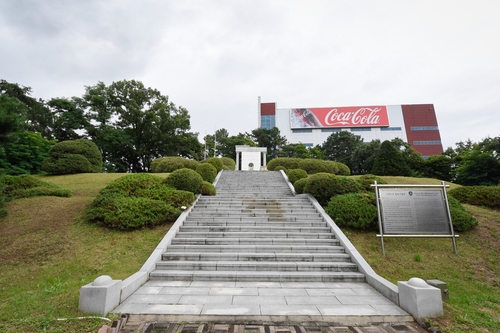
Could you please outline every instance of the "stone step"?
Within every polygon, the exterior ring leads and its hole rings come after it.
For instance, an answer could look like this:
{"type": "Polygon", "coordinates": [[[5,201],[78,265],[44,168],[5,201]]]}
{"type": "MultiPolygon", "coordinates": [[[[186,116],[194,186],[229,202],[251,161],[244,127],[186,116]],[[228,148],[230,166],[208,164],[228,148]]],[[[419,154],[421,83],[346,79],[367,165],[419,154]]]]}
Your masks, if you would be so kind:
{"type": "Polygon", "coordinates": [[[352,282],[365,282],[364,274],[357,272],[285,272],[283,271],[279,272],[275,271],[271,272],[267,271],[200,271],[178,271],[156,270],[150,273],[150,279],[154,280],[177,281],[224,281],[247,282],[257,281],[262,282],[352,282]]]}
{"type": "Polygon", "coordinates": [[[272,232],[268,231],[252,232],[211,232],[207,233],[197,232],[187,232],[181,231],[176,234],[176,237],[181,238],[234,238],[238,239],[243,238],[260,238],[264,237],[271,238],[283,238],[296,239],[296,238],[303,239],[329,239],[336,238],[329,232],[323,233],[291,232],[272,232]]]}
{"type": "Polygon", "coordinates": [[[292,272],[296,271],[301,272],[315,271],[328,272],[336,272],[357,271],[357,265],[349,262],[309,262],[297,261],[299,262],[289,261],[284,262],[278,261],[189,261],[178,260],[174,261],[162,261],[156,264],[156,270],[182,270],[186,271],[190,270],[221,271],[228,271],[232,270],[237,271],[288,271],[292,272]]]}
{"type": "Polygon", "coordinates": [[[327,227],[327,223],[323,221],[312,221],[296,220],[292,218],[283,219],[275,218],[270,220],[268,219],[257,219],[245,218],[237,220],[238,219],[224,218],[217,218],[205,219],[200,218],[196,219],[191,219],[187,220],[184,224],[186,226],[265,226],[276,227],[280,226],[285,227],[327,227]]]}
{"type": "Polygon", "coordinates": [[[350,262],[350,256],[345,253],[274,253],[270,252],[254,253],[244,253],[246,252],[238,253],[234,252],[230,253],[210,252],[167,252],[162,255],[162,260],[208,261],[259,261],[263,260],[268,261],[304,261],[308,262],[321,261],[350,262]]]}
{"type": "Polygon", "coordinates": [[[293,245],[279,244],[267,245],[227,244],[200,245],[190,244],[173,244],[167,246],[166,252],[207,252],[236,253],[263,253],[267,252],[276,253],[345,253],[345,249],[341,246],[333,245],[293,245]]]}
{"type": "Polygon", "coordinates": [[[290,238],[218,238],[183,238],[175,237],[170,244],[174,245],[184,245],[182,244],[191,245],[287,245],[294,246],[299,245],[322,246],[330,246],[339,245],[339,240],[335,239],[312,239],[290,238]]]}
{"type": "Polygon", "coordinates": [[[201,233],[206,234],[213,232],[266,232],[276,232],[299,233],[331,233],[331,227],[304,227],[300,226],[292,227],[271,226],[268,224],[265,226],[249,226],[245,225],[235,226],[196,226],[184,225],[179,228],[179,232],[197,232],[201,233]]]}
{"type": "Polygon", "coordinates": [[[278,217],[282,218],[293,217],[296,219],[321,218],[321,214],[315,211],[307,212],[299,212],[301,211],[293,212],[286,211],[282,212],[268,212],[256,210],[247,210],[236,211],[226,210],[219,211],[207,210],[193,210],[187,217],[256,217],[269,218],[278,217]]]}

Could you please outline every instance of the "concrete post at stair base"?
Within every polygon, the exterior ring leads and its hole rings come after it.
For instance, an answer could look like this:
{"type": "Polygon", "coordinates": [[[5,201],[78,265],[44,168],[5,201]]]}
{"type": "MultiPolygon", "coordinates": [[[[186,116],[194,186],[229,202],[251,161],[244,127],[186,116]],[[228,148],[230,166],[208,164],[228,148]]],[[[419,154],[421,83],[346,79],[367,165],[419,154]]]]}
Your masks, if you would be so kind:
{"type": "Polygon", "coordinates": [[[441,295],[441,291],[437,288],[428,285],[424,280],[417,278],[413,278],[408,281],[398,281],[399,301],[400,307],[409,313],[415,318],[438,317],[443,315],[443,307],[441,295]]]}
{"type": "Polygon", "coordinates": [[[99,314],[104,316],[119,305],[122,280],[113,280],[108,276],[104,275],[95,279],[93,282],[82,287],[80,293],[79,306],[78,308],[81,312],[99,314]]]}

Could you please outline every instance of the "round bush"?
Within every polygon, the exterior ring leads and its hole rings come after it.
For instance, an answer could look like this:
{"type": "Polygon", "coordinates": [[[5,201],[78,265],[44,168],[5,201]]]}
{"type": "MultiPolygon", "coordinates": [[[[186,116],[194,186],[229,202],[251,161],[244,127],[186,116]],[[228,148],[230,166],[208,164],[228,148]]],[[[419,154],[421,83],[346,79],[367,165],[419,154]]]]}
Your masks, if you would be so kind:
{"type": "Polygon", "coordinates": [[[223,169],[226,170],[235,170],[236,166],[236,165],[235,161],[231,158],[227,157],[221,157],[220,160],[222,161],[223,165],[223,169]],[[225,167],[227,168],[224,168],[225,167]]]}
{"type": "Polygon", "coordinates": [[[339,162],[335,162],[337,165],[338,170],[336,174],[339,175],[345,176],[349,176],[351,173],[351,172],[348,166],[344,164],[339,162]]]}
{"type": "Polygon", "coordinates": [[[338,226],[345,227],[351,227],[359,229],[375,229],[377,225],[378,216],[375,204],[375,195],[373,194],[349,193],[347,194],[333,196],[325,209],[325,211],[334,221],[338,226]]]}
{"type": "Polygon", "coordinates": [[[453,229],[458,232],[466,231],[472,228],[478,224],[477,220],[472,216],[468,213],[458,200],[453,197],[448,197],[449,207],[453,225],[453,229]]]}
{"type": "Polygon", "coordinates": [[[328,173],[330,172],[327,161],[320,160],[316,159],[308,158],[307,159],[303,159],[299,161],[298,166],[299,169],[303,169],[304,170],[309,174],[313,174],[321,172],[328,173]]]}
{"type": "Polygon", "coordinates": [[[215,196],[216,194],[216,189],[214,185],[213,184],[206,181],[204,181],[202,185],[201,194],[204,195],[215,196]]]}
{"type": "Polygon", "coordinates": [[[303,192],[312,194],[321,205],[324,206],[329,202],[331,197],[335,195],[351,193],[356,193],[360,191],[361,187],[360,183],[352,179],[327,173],[318,173],[309,177],[303,192]]]}
{"type": "Polygon", "coordinates": [[[273,159],[267,163],[267,170],[271,171],[275,171],[275,168],[279,166],[283,166],[287,169],[294,169],[299,168],[299,162],[302,160],[299,158],[295,158],[279,157],[273,159]]]}
{"type": "Polygon", "coordinates": [[[216,157],[213,157],[208,159],[207,158],[206,162],[211,164],[216,168],[217,172],[220,172],[223,168],[223,163],[221,159],[216,157]]]}
{"type": "Polygon", "coordinates": [[[308,176],[306,171],[302,169],[292,169],[288,171],[287,175],[290,182],[290,183],[294,184],[297,180],[305,178],[308,176]]]}
{"type": "Polygon", "coordinates": [[[200,194],[201,190],[203,179],[200,174],[193,170],[186,168],[176,170],[169,175],[164,181],[168,185],[169,185],[179,190],[189,191],[195,194],[200,194]]]}
{"type": "Polygon", "coordinates": [[[202,176],[203,180],[209,182],[209,183],[213,183],[217,175],[217,169],[210,163],[202,163],[197,167],[196,172],[200,174],[202,176]]]}
{"type": "Polygon", "coordinates": [[[302,178],[297,180],[293,183],[295,190],[295,192],[298,194],[303,194],[304,192],[305,187],[308,181],[308,178],[302,178]]]}
{"type": "Polygon", "coordinates": [[[483,206],[488,207],[494,209],[500,209],[500,186],[461,186],[448,191],[448,194],[459,200],[461,203],[465,203],[478,206],[483,206]]]}
{"type": "Polygon", "coordinates": [[[65,174],[88,173],[95,173],[102,172],[102,155],[97,146],[91,141],[84,139],[79,139],[77,140],[64,141],[56,144],[50,149],[48,157],[44,159],[42,166],[42,170],[50,174],[65,174]]]}
{"type": "Polygon", "coordinates": [[[374,188],[370,186],[375,183],[373,182],[377,180],[377,184],[388,184],[385,180],[378,176],[371,174],[367,174],[359,177],[357,180],[361,185],[364,191],[369,192],[374,192],[374,188]]]}
{"type": "Polygon", "coordinates": [[[169,173],[182,168],[187,168],[195,170],[200,163],[197,161],[187,159],[182,157],[176,156],[170,156],[168,157],[164,157],[156,159],[151,162],[151,169],[153,173],[169,173]]]}
{"type": "Polygon", "coordinates": [[[283,166],[279,166],[275,168],[274,171],[278,171],[282,170],[286,173],[284,174],[287,174],[287,168],[283,166]]]}
{"type": "Polygon", "coordinates": [[[109,196],[101,201],[101,205],[98,207],[91,208],[87,214],[89,220],[110,228],[122,230],[130,230],[147,227],[151,227],[170,222],[174,222],[180,214],[181,210],[161,201],[137,197],[125,197],[119,196],[111,197],[109,196]]]}

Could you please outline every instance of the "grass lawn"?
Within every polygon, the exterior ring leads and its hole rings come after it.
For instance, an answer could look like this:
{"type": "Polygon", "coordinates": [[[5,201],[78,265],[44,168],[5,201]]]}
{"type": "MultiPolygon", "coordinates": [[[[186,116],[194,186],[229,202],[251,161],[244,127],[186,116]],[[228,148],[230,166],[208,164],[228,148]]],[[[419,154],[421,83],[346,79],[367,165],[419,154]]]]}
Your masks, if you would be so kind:
{"type": "MultiPolygon", "coordinates": [[[[72,190],[74,195],[70,198],[50,197],[39,197],[12,201],[6,205],[9,215],[0,221],[0,332],[96,332],[106,322],[101,319],[75,319],[86,315],[77,311],[80,287],[101,275],[109,275],[114,279],[124,279],[138,270],[168,230],[170,225],[131,232],[116,232],[83,223],[82,216],[86,207],[103,187],[124,174],[82,174],[66,176],[41,176],[42,179],[72,190]]],[[[479,221],[479,226],[472,231],[461,233],[458,242],[459,255],[454,255],[451,239],[385,239],[386,257],[381,254],[380,241],[374,232],[345,231],[349,238],[378,273],[394,283],[416,276],[425,279],[437,279],[447,282],[450,290],[450,300],[444,304],[445,316],[431,321],[444,332],[500,332],[500,211],[471,206],[465,206],[479,221]]],[[[421,179],[394,177],[384,177],[390,183],[418,183],[421,179]]]]}

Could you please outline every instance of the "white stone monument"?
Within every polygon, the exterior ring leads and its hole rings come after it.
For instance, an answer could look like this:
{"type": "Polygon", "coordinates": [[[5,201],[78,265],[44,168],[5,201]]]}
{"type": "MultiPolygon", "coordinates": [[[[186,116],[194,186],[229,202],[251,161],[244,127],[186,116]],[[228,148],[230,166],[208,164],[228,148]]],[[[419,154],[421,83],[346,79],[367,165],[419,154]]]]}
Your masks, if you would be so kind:
{"type": "Polygon", "coordinates": [[[253,171],[258,171],[264,169],[267,164],[266,157],[267,151],[267,147],[253,147],[246,145],[235,145],[236,155],[236,170],[253,171]],[[239,164],[241,160],[241,165],[239,164]]]}

